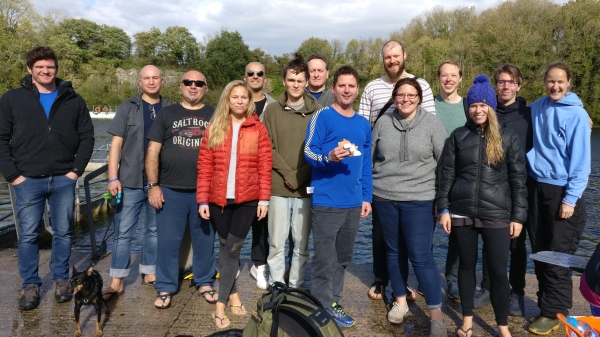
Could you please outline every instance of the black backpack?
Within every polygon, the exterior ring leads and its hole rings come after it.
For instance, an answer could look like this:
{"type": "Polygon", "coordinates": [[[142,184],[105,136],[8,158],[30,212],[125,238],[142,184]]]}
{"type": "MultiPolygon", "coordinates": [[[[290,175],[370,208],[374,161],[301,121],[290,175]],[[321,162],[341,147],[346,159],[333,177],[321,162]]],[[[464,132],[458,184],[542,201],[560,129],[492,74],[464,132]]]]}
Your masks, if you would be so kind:
{"type": "Polygon", "coordinates": [[[256,312],[253,313],[243,332],[243,337],[294,337],[298,336],[317,337],[344,337],[340,329],[319,301],[307,291],[301,289],[289,288],[283,283],[275,282],[271,287],[269,292],[264,295],[258,300],[256,312]]]}

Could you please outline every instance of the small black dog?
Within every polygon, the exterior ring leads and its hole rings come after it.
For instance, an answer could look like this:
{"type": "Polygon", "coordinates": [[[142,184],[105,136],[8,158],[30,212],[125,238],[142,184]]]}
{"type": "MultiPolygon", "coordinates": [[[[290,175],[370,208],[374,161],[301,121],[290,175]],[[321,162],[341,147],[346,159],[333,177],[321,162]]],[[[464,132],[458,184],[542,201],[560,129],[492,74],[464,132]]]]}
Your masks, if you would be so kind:
{"type": "Polygon", "coordinates": [[[93,267],[93,263],[84,271],[78,273],[74,265],[70,282],[70,293],[74,294],[75,307],[74,308],[74,316],[76,325],[75,334],[76,337],[81,337],[80,312],[81,306],[92,304],[95,309],[97,317],[96,328],[96,332],[97,336],[102,336],[103,334],[101,323],[101,310],[100,305],[104,306],[105,315],[110,315],[110,310],[102,296],[103,280],[99,273],[93,267]]]}

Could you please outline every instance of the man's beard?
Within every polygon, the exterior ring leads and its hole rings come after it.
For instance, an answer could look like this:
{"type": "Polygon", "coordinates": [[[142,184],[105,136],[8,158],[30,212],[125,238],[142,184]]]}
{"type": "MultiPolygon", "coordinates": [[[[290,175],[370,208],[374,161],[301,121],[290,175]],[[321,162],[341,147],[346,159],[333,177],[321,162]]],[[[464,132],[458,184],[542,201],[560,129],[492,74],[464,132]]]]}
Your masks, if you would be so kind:
{"type": "Polygon", "coordinates": [[[196,102],[198,99],[198,97],[184,97],[185,100],[189,102],[188,103],[192,104],[196,102]]]}
{"type": "Polygon", "coordinates": [[[384,65],[384,69],[387,75],[395,82],[400,79],[400,77],[404,71],[404,62],[402,62],[402,63],[397,66],[399,66],[398,71],[394,72],[391,71],[388,67],[384,65]]]}

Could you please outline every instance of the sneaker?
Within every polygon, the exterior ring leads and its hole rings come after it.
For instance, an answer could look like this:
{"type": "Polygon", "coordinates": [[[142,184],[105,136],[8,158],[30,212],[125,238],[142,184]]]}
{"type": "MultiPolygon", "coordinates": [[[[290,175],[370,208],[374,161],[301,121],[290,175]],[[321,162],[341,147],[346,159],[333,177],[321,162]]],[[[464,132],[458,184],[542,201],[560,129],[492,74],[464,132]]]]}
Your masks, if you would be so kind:
{"type": "Polygon", "coordinates": [[[390,311],[388,312],[387,317],[388,321],[391,323],[397,324],[401,324],[404,320],[404,316],[409,312],[409,308],[408,305],[402,306],[396,302],[394,302],[390,311]]]}
{"type": "Polygon", "coordinates": [[[69,302],[72,298],[72,294],[69,293],[69,283],[64,279],[58,279],[57,281],[53,283],[53,286],[55,298],[58,303],[69,302]]]}
{"type": "Polygon", "coordinates": [[[560,321],[557,319],[548,318],[540,316],[533,322],[529,325],[528,330],[532,333],[541,335],[545,335],[549,334],[560,327],[560,321]]]}
{"type": "Polygon", "coordinates": [[[474,299],[474,308],[480,308],[485,306],[491,304],[490,295],[490,294],[489,290],[483,288],[477,291],[476,291],[474,299]]]}
{"type": "Polygon", "coordinates": [[[29,284],[21,291],[21,295],[18,301],[18,305],[20,310],[31,310],[36,308],[39,304],[40,297],[39,294],[39,288],[37,285],[29,284]]]}
{"type": "Polygon", "coordinates": [[[446,291],[448,298],[455,300],[459,300],[460,298],[458,283],[456,279],[450,279],[446,281],[447,287],[447,291],[446,291]]]}
{"type": "Polygon", "coordinates": [[[509,315],[512,316],[519,317],[523,317],[524,315],[524,297],[523,295],[519,295],[511,292],[509,308],[509,315]]]}
{"type": "Polygon", "coordinates": [[[256,286],[261,289],[268,289],[269,285],[268,281],[269,277],[269,275],[265,265],[258,266],[252,265],[251,270],[250,268],[250,273],[256,280],[256,286]]]}
{"type": "Polygon", "coordinates": [[[448,333],[447,332],[447,328],[446,324],[444,320],[432,319],[431,318],[430,325],[430,337],[447,337],[448,333]]]}
{"type": "Polygon", "coordinates": [[[331,307],[330,307],[326,309],[327,311],[331,316],[335,323],[342,327],[350,327],[354,325],[355,321],[353,318],[344,311],[341,305],[340,305],[336,302],[334,302],[331,307]]]}

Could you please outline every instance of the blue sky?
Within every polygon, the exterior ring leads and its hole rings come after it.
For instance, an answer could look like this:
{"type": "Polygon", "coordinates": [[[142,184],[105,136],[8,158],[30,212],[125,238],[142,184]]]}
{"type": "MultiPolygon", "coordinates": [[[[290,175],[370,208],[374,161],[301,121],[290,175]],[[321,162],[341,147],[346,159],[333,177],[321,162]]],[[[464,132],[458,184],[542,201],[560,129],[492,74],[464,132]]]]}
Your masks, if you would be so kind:
{"type": "MultiPolygon", "coordinates": [[[[346,43],[354,38],[388,38],[390,33],[401,29],[413,18],[439,5],[446,9],[475,6],[478,12],[498,4],[497,0],[456,0],[451,2],[436,0],[404,1],[352,0],[341,2],[337,0],[311,0],[305,1],[283,0],[174,0],[167,1],[123,0],[30,0],[38,12],[43,15],[49,10],[60,10],[73,18],[83,18],[102,24],[120,27],[130,36],[139,31],[144,31],[156,26],[163,31],[170,26],[185,26],[201,42],[223,29],[240,32],[250,49],[260,48],[274,56],[295,51],[303,41],[313,36],[329,40],[340,39],[346,43]]],[[[554,0],[561,3],[566,0],[554,0]]]]}

